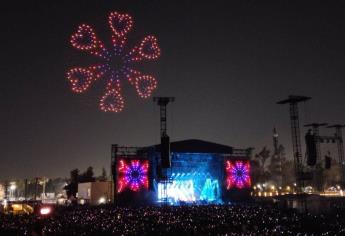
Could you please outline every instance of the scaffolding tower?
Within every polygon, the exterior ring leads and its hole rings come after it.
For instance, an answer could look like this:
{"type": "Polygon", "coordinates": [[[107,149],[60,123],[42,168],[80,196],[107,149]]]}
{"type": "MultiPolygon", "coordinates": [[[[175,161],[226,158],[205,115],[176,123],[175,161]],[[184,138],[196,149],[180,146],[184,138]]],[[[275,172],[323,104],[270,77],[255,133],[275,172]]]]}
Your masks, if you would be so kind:
{"type": "Polygon", "coordinates": [[[341,171],[341,183],[345,188],[345,168],[344,151],[342,134],[342,130],[345,126],[345,125],[335,124],[337,125],[332,125],[327,127],[330,128],[335,128],[336,133],[335,134],[335,139],[337,144],[338,154],[338,159],[341,171]]]}
{"type": "Polygon", "coordinates": [[[300,136],[299,116],[298,107],[298,103],[307,101],[311,99],[310,97],[302,96],[298,96],[290,95],[287,99],[277,102],[277,104],[289,104],[290,111],[290,115],[291,129],[292,137],[294,164],[294,169],[296,180],[297,185],[297,189],[300,191],[302,186],[304,185],[304,180],[306,177],[303,171],[302,158],[302,154],[300,136]]]}
{"type": "Polygon", "coordinates": [[[322,191],[323,182],[322,173],[322,162],[321,155],[320,142],[320,138],[319,127],[325,126],[329,124],[325,123],[310,123],[312,124],[307,124],[303,126],[306,127],[311,127],[313,132],[314,141],[316,149],[316,164],[313,170],[314,174],[313,176],[314,184],[315,185],[317,190],[320,191],[322,191]]]}
{"type": "MultiPolygon", "coordinates": [[[[163,204],[167,206],[168,200],[168,196],[167,192],[168,184],[172,182],[171,181],[168,177],[167,173],[168,169],[162,167],[162,154],[164,150],[161,149],[166,148],[163,144],[163,140],[167,141],[169,142],[169,137],[167,133],[167,106],[170,102],[174,102],[175,101],[175,97],[154,97],[152,101],[157,103],[157,104],[160,108],[160,128],[161,146],[160,144],[161,150],[161,167],[160,165],[162,175],[159,178],[159,182],[163,184],[162,199],[163,204]]],[[[170,143],[169,143],[168,150],[169,148],[169,152],[168,154],[170,159],[170,143]]]]}

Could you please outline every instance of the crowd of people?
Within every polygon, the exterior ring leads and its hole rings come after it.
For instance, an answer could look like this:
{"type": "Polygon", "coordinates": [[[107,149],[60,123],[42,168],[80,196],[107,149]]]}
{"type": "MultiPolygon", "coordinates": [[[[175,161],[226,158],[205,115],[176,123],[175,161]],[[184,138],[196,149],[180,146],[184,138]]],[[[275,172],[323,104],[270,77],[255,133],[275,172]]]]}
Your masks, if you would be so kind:
{"type": "Polygon", "coordinates": [[[290,210],[281,210],[273,206],[255,205],[225,205],[191,206],[145,207],[136,208],[118,207],[111,205],[101,206],[80,206],[57,208],[49,216],[41,217],[34,215],[16,215],[0,214],[0,235],[119,235],[241,235],[345,235],[345,215],[338,211],[328,215],[320,215],[316,216],[305,213],[300,213],[290,210]]]}

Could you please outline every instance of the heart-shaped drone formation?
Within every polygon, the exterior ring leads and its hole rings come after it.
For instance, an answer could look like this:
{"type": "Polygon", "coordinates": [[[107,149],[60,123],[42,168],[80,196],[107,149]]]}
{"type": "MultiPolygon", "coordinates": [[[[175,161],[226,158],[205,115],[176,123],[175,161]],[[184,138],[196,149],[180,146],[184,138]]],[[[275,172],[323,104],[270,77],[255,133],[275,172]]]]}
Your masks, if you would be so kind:
{"type": "Polygon", "coordinates": [[[76,92],[77,93],[81,93],[87,90],[92,82],[94,77],[91,71],[90,71],[86,69],[78,68],[76,68],[71,70],[67,73],[67,77],[70,82],[71,82],[72,86],[72,90],[76,92]]]}
{"type": "Polygon", "coordinates": [[[109,21],[110,27],[115,35],[120,38],[125,36],[132,28],[133,26],[133,22],[132,17],[127,14],[120,14],[116,12],[112,12],[109,16],[109,21]]]}
{"type": "Polygon", "coordinates": [[[135,83],[136,90],[137,90],[140,97],[145,98],[150,97],[154,89],[156,89],[157,85],[157,82],[154,77],[150,76],[141,76],[136,78],[135,83]]]}
{"type": "Polygon", "coordinates": [[[95,34],[91,26],[84,24],[79,26],[77,32],[71,36],[71,44],[74,45],[72,46],[81,50],[93,50],[97,48],[97,39],[95,34]]]}
{"type": "Polygon", "coordinates": [[[160,54],[160,48],[159,50],[157,39],[153,36],[146,36],[142,41],[139,48],[139,54],[140,54],[146,59],[156,59],[160,54]]]}

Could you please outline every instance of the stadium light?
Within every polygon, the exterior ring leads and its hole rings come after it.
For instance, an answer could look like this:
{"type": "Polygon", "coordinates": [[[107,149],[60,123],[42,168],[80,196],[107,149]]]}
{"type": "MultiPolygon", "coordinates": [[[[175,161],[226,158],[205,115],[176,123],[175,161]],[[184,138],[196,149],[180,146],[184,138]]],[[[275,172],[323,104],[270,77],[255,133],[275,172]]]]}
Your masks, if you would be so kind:
{"type": "Polygon", "coordinates": [[[98,204],[104,204],[106,201],[105,197],[101,197],[98,202],[100,203],[98,204]]]}
{"type": "Polygon", "coordinates": [[[49,215],[51,212],[51,208],[49,207],[42,207],[40,210],[40,214],[43,215],[49,215]]]}
{"type": "Polygon", "coordinates": [[[10,190],[13,191],[16,189],[16,185],[15,184],[11,184],[10,186],[10,190]]]}

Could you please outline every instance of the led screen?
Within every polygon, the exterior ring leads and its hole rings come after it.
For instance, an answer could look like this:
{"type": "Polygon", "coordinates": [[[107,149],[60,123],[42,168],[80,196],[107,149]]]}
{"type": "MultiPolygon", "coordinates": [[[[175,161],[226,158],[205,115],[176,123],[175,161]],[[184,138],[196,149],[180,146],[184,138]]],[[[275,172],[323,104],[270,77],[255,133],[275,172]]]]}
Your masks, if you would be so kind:
{"type": "Polygon", "coordinates": [[[130,160],[122,159],[118,161],[117,169],[118,167],[118,184],[117,191],[120,192],[125,191],[123,190],[138,191],[144,189],[148,189],[149,185],[148,173],[149,165],[148,161],[146,160],[130,160]]]}
{"type": "Polygon", "coordinates": [[[226,180],[226,187],[228,190],[234,188],[242,189],[243,188],[248,188],[251,186],[250,171],[250,166],[249,161],[235,160],[237,161],[228,160],[225,162],[226,180]]]}
{"type": "Polygon", "coordinates": [[[183,202],[188,203],[217,203],[221,201],[221,197],[219,183],[217,179],[213,178],[207,173],[172,173],[170,180],[166,186],[166,191],[163,183],[158,183],[158,200],[162,201],[166,195],[167,201],[171,204],[179,204],[183,202]]]}

